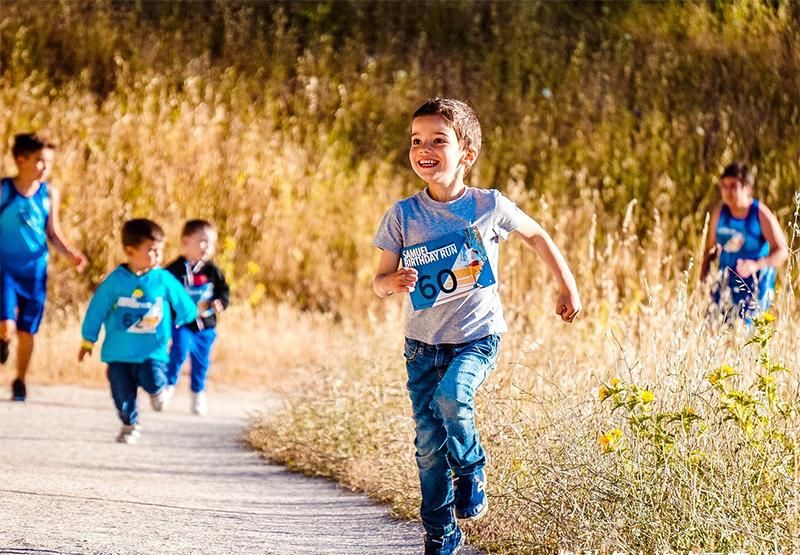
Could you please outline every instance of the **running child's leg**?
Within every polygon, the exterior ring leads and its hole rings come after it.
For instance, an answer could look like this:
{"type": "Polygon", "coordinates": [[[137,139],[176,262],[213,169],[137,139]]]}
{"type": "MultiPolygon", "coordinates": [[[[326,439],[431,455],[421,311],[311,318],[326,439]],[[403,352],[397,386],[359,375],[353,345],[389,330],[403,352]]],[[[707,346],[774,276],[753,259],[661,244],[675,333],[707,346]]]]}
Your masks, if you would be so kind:
{"type": "Polygon", "coordinates": [[[485,515],[488,509],[488,501],[486,495],[486,475],[484,470],[486,455],[480,443],[474,420],[474,394],[495,364],[499,346],[499,336],[492,335],[470,343],[453,347],[452,357],[434,395],[433,406],[447,431],[448,460],[454,474],[454,507],[456,518],[462,520],[475,520],[485,515]]]}
{"type": "Polygon", "coordinates": [[[192,331],[186,326],[181,326],[174,329],[172,335],[172,343],[169,354],[169,361],[166,367],[166,378],[168,385],[173,385],[177,384],[181,367],[186,359],[191,347],[192,341],[192,331]]]}
{"type": "Polygon", "coordinates": [[[135,373],[138,385],[144,389],[150,396],[152,408],[156,411],[161,411],[165,402],[164,394],[167,386],[166,367],[166,363],[151,359],[149,359],[135,365],[135,373]]]}
{"type": "Polygon", "coordinates": [[[4,364],[9,359],[11,338],[16,328],[15,323],[13,319],[0,319],[0,364],[4,364]]]}
{"type": "MultiPolygon", "coordinates": [[[[45,296],[40,287],[37,291],[38,295],[34,299],[21,294],[15,294],[16,314],[17,346],[17,357],[16,361],[17,375],[12,386],[14,400],[24,401],[27,395],[25,383],[25,379],[31,362],[34,345],[34,335],[37,333],[43,317],[45,305],[45,296]]],[[[8,298],[4,303],[8,302],[8,298]]]]}
{"type": "Polygon", "coordinates": [[[191,391],[197,393],[205,390],[207,375],[210,363],[210,354],[217,335],[215,327],[193,332],[193,338],[192,345],[190,349],[191,369],[191,391]]]}
{"type": "Polygon", "coordinates": [[[138,411],[136,399],[137,393],[136,364],[117,362],[112,362],[108,364],[107,375],[110,385],[113,400],[119,416],[123,424],[128,425],[136,424],[138,419],[138,411]]]}
{"type": "Polygon", "coordinates": [[[447,448],[449,460],[457,476],[470,474],[482,468],[486,463],[485,453],[479,442],[479,437],[474,421],[474,396],[477,389],[484,381],[496,362],[499,350],[500,336],[490,335],[455,349],[453,356],[433,396],[433,405],[447,432],[447,448]]]}
{"type": "Polygon", "coordinates": [[[405,352],[408,380],[407,386],[411,402],[416,431],[415,446],[422,498],[420,513],[424,528],[430,536],[441,537],[454,532],[457,526],[453,509],[453,491],[450,467],[447,458],[447,433],[442,421],[435,413],[431,403],[444,367],[437,368],[436,364],[440,354],[439,348],[406,338],[405,352]]]}
{"type": "Polygon", "coordinates": [[[17,294],[10,277],[5,273],[0,270],[0,364],[5,364],[9,357],[9,346],[16,328],[17,300],[17,294]]]}

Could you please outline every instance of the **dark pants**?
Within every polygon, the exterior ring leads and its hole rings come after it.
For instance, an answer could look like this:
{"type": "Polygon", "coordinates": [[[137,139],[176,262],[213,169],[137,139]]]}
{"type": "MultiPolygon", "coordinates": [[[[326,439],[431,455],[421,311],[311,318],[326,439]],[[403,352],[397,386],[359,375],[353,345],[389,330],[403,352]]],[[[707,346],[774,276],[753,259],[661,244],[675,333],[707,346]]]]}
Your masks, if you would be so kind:
{"type": "Polygon", "coordinates": [[[112,396],[121,421],[126,425],[135,424],[138,418],[137,397],[138,387],[142,387],[149,394],[157,394],[166,384],[165,363],[149,359],[140,363],[112,362],[108,364],[107,374],[110,384],[112,396]]]}

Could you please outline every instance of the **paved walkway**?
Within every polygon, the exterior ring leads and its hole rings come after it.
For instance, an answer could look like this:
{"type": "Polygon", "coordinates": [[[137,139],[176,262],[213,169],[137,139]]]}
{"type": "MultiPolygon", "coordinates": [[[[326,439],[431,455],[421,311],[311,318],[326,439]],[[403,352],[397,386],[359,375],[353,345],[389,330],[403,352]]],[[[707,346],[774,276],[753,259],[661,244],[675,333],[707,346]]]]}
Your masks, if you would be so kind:
{"type": "Polygon", "coordinates": [[[248,412],[275,409],[275,402],[253,393],[210,394],[211,414],[204,418],[189,415],[188,396],[177,395],[165,413],[153,413],[145,401],[140,422],[144,429],[138,445],[126,445],[113,442],[119,426],[108,391],[59,386],[29,387],[30,400],[24,404],[0,400],[0,553],[163,554],[276,554],[397,555],[422,553],[422,531],[418,523],[406,523],[389,517],[387,509],[324,480],[306,478],[270,464],[242,445],[240,437],[248,412]]]}

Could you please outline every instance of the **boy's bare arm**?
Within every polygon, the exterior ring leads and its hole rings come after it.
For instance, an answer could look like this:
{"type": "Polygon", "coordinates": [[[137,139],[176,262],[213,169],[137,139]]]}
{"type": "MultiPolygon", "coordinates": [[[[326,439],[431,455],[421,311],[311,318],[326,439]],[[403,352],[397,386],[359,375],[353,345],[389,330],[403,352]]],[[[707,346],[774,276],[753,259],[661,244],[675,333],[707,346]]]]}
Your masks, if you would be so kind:
{"type": "Polygon", "coordinates": [[[67,256],[79,272],[84,270],[88,262],[84,254],[78,250],[71,248],[65,241],[60,225],[59,213],[60,199],[60,192],[54,187],[50,186],[49,191],[51,203],[50,213],[48,218],[46,232],[48,238],[59,251],[67,256]]]}
{"type": "Polygon", "coordinates": [[[759,218],[761,225],[763,234],[768,243],[770,248],[768,256],[760,260],[762,268],[767,266],[778,267],[785,263],[789,256],[789,252],[787,238],[776,217],[764,204],[759,204],[759,218]]]}
{"type": "Polygon", "coordinates": [[[399,255],[383,249],[380,259],[377,272],[373,280],[373,289],[377,296],[381,298],[385,298],[395,293],[408,293],[414,290],[417,279],[417,270],[413,268],[402,268],[398,269],[400,259],[399,255]]]}
{"type": "Polygon", "coordinates": [[[572,322],[581,310],[582,306],[574,277],[564,257],[549,235],[535,220],[526,216],[520,226],[515,230],[537,254],[548,267],[558,282],[559,286],[559,293],[556,305],[556,312],[565,322],[572,322]]]}
{"type": "Polygon", "coordinates": [[[705,246],[703,254],[703,259],[701,263],[700,277],[701,283],[709,275],[711,262],[715,259],[718,253],[716,230],[718,224],[721,211],[721,205],[717,205],[712,211],[709,220],[705,242],[705,246]]]}

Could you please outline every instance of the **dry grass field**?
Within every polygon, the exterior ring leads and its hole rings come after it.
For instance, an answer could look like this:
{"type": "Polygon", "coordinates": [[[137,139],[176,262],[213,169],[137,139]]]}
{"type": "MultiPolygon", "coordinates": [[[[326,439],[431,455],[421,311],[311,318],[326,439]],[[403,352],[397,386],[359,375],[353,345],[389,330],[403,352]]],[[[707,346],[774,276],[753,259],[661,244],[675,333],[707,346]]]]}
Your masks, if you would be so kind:
{"type": "MultiPolygon", "coordinates": [[[[0,17],[0,138],[33,129],[46,131],[59,145],[52,181],[63,192],[62,219],[67,236],[91,258],[88,271],[77,276],[56,255],[51,266],[48,315],[36,349],[30,381],[105,384],[100,362],[76,363],[81,311],[100,279],[120,261],[119,226],[130,216],[151,216],[168,231],[167,257],[177,254],[179,228],[187,217],[211,218],[220,228],[219,262],[233,284],[234,306],[222,319],[210,387],[268,388],[286,396],[285,411],[253,425],[249,442],[271,459],[312,474],[326,475],[392,504],[398,514],[414,517],[418,495],[402,355],[402,298],[380,303],[369,290],[378,255],[371,242],[380,217],[391,204],[419,187],[406,161],[409,114],[426,97],[445,94],[469,100],[481,117],[485,147],[470,178],[474,185],[499,188],[549,230],[574,269],[586,308],[576,324],[564,325],[553,314],[553,282],[523,242],[511,239],[502,249],[500,279],[510,330],[503,340],[501,360],[478,398],[478,422],[489,453],[490,517],[468,528],[471,542],[500,553],[548,553],[566,550],[797,552],[800,548],[798,469],[797,200],[800,166],[800,13],[792,2],[430,2],[419,19],[419,3],[353,2],[5,2],[0,17]],[[772,208],[794,242],[791,264],[782,269],[774,321],[762,322],[755,335],[738,328],[715,328],[707,322],[708,288],[697,280],[707,213],[717,200],[716,178],[724,164],[745,158],[758,168],[756,194],[772,208]]],[[[2,148],[0,172],[14,173],[9,148],[2,148]]]]}

